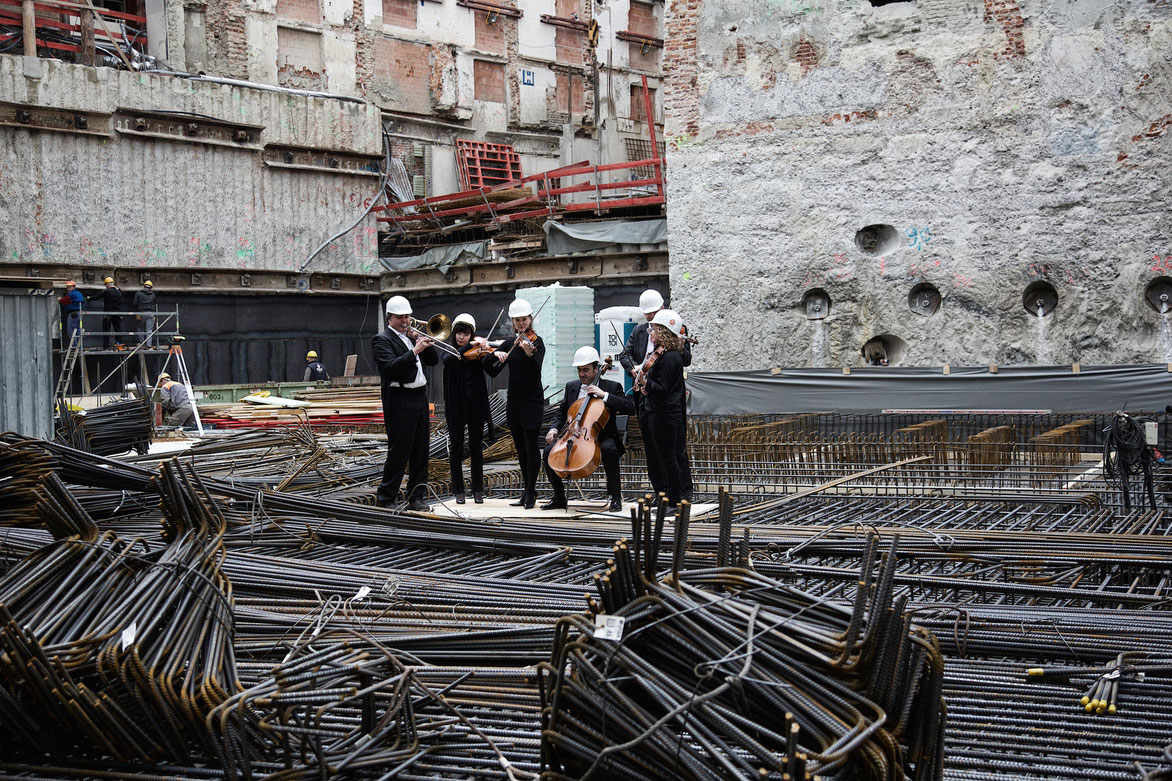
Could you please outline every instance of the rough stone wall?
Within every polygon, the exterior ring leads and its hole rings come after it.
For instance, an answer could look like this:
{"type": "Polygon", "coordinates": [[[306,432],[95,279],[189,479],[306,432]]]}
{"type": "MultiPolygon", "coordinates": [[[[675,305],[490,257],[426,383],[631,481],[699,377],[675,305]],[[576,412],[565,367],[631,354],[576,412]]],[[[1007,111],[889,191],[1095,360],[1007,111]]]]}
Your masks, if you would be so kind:
{"type": "Polygon", "coordinates": [[[860,364],[863,343],[885,334],[905,365],[1172,362],[1172,329],[1144,299],[1146,286],[1172,272],[1172,3],[1161,1],[916,0],[878,7],[850,0],[669,0],[665,57],[672,302],[705,340],[696,369],[860,364]],[[1044,319],[1025,311],[1022,294],[1033,282],[1051,285],[1059,303],[1044,319]],[[924,282],[937,288],[943,300],[930,317],[913,313],[908,294],[924,282]],[[804,293],[823,289],[832,302],[826,320],[807,320],[804,293]],[[857,232],[870,225],[891,226],[866,238],[857,232]]]}
{"type": "MultiPolygon", "coordinates": [[[[298,270],[312,250],[341,227],[353,223],[377,189],[378,177],[320,170],[298,170],[266,164],[261,150],[126,135],[115,130],[106,137],[0,126],[0,264],[72,265],[102,269],[155,268],[298,270]]],[[[216,117],[262,127],[260,143],[381,155],[379,112],[371,105],[297,96],[172,78],[5,55],[0,56],[0,100],[75,110],[114,113],[120,106],[216,117]]],[[[378,274],[376,221],[370,215],[357,228],[317,257],[309,271],[378,274]]]]}

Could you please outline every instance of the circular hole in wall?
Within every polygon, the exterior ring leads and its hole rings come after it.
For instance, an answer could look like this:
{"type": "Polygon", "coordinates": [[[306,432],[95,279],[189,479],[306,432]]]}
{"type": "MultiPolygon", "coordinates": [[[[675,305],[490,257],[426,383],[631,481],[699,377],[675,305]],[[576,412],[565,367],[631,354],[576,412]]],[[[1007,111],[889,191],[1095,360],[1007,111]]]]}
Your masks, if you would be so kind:
{"type": "Polygon", "coordinates": [[[867,341],[863,346],[861,352],[863,357],[864,365],[873,366],[894,366],[899,364],[905,356],[908,348],[907,343],[899,337],[889,334],[880,334],[867,341]]]}
{"type": "Polygon", "coordinates": [[[873,224],[861,228],[855,235],[855,243],[861,251],[868,255],[875,256],[886,255],[896,250],[901,245],[901,238],[899,233],[892,225],[884,224],[873,224]]]}
{"type": "Polygon", "coordinates": [[[814,320],[826,319],[830,311],[831,300],[828,294],[824,289],[818,288],[808,289],[803,295],[802,300],[802,305],[807,319],[814,320]]]}
{"type": "Polygon", "coordinates": [[[1057,306],[1058,298],[1055,288],[1047,282],[1037,281],[1028,285],[1023,294],[1022,303],[1027,312],[1037,317],[1044,317],[1050,315],[1057,306]]]}
{"type": "Polygon", "coordinates": [[[908,296],[908,305],[914,313],[924,316],[930,316],[936,313],[941,303],[941,294],[935,286],[929,283],[922,283],[913,287],[908,296]]]}
{"type": "Polygon", "coordinates": [[[1153,280],[1145,287],[1144,298],[1146,302],[1154,311],[1164,314],[1172,312],[1172,277],[1161,276],[1153,280]]]}

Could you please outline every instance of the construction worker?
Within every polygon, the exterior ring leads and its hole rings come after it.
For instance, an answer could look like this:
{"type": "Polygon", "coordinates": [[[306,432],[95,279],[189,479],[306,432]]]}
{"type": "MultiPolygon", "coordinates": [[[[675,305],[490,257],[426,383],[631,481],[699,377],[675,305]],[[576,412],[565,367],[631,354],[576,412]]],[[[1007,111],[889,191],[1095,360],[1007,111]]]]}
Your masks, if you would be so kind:
{"type": "Polygon", "coordinates": [[[148,280],[143,283],[143,288],[135,294],[133,304],[137,313],[136,318],[139,323],[138,331],[140,344],[144,344],[149,347],[156,343],[153,334],[155,327],[155,315],[157,308],[152,282],[148,280]]]}
{"type": "Polygon", "coordinates": [[[160,384],[159,385],[164,414],[164,423],[169,426],[184,426],[190,423],[194,418],[195,412],[193,402],[184,385],[171,379],[170,375],[164,372],[159,375],[160,384]]]}
{"type": "Polygon", "coordinates": [[[79,331],[80,323],[80,312],[85,300],[84,295],[77,291],[73,280],[69,280],[65,283],[66,293],[57,300],[63,307],[63,312],[66,322],[64,337],[67,341],[71,338],[73,334],[79,331]]]}
{"type": "MultiPolygon", "coordinates": [[[[121,312],[123,304],[121,290],[115,285],[113,277],[105,277],[103,281],[105,288],[100,292],[89,297],[88,301],[92,302],[99,299],[103,302],[103,312],[121,312]]],[[[110,350],[116,346],[121,347],[120,335],[116,333],[121,329],[122,316],[118,314],[104,314],[102,320],[103,342],[105,349],[110,350]]]]}
{"type": "Polygon", "coordinates": [[[330,381],[330,375],[324,366],[318,359],[318,353],[312,350],[306,353],[307,366],[306,367],[303,380],[305,382],[330,381]]]}

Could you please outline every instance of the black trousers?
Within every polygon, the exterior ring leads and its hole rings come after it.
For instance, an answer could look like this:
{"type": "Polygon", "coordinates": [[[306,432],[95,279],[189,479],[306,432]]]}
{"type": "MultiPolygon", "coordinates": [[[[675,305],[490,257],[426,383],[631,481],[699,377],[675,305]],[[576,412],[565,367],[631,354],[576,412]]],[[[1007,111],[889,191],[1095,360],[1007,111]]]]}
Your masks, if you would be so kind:
{"type": "Polygon", "coordinates": [[[114,344],[121,343],[122,339],[122,335],[109,333],[121,330],[121,324],[122,316],[116,315],[114,316],[103,316],[102,321],[102,330],[107,333],[104,334],[104,347],[108,350],[113,349],[114,344]]]}
{"type": "Polygon", "coordinates": [[[466,422],[453,423],[449,420],[449,450],[450,472],[453,494],[463,494],[465,485],[463,477],[462,463],[464,458],[464,450],[465,428],[468,433],[468,446],[470,462],[471,491],[476,492],[483,492],[483,437],[486,421],[473,419],[466,422]]]}
{"type": "MultiPolygon", "coordinates": [[[[647,444],[649,467],[653,464],[658,473],[658,480],[664,487],[669,503],[676,504],[681,498],[681,489],[683,468],[679,457],[683,435],[681,427],[681,413],[677,410],[655,410],[648,414],[648,430],[643,438],[647,444]]],[[[657,481],[653,470],[653,485],[657,481]]]]}
{"type": "Polygon", "coordinates": [[[649,479],[651,484],[653,494],[657,495],[661,492],[666,491],[666,487],[662,481],[658,455],[650,442],[651,436],[649,413],[645,407],[644,400],[641,394],[636,394],[635,398],[636,408],[636,414],[641,434],[644,441],[644,447],[649,479]]]}
{"type": "MultiPolygon", "coordinates": [[[[601,453],[601,460],[606,476],[607,495],[611,497],[621,497],[621,471],[620,457],[617,444],[612,437],[600,438],[598,442],[601,453]]],[[[564,499],[564,480],[554,472],[549,463],[549,453],[554,445],[550,445],[545,448],[543,457],[547,477],[553,489],[555,499],[564,499]]]]}
{"type": "Polygon", "coordinates": [[[377,499],[380,504],[400,502],[400,490],[404,472],[408,471],[407,500],[426,498],[428,470],[429,435],[429,413],[426,388],[405,389],[392,388],[386,390],[387,395],[384,410],[385,423],[388,439],[387,457],[384,464],[382,481],[377,492],[377,499]]]}
{"type": "Polygon", "coordinates": [[[521,411],[510,406],[507,410],[506,421],[518,456],[518,460],[524,483],[524,490],[528,496],[535,496],[541,456],[541,450],[538,443],[538,429],[523,426],[521,411]]]}

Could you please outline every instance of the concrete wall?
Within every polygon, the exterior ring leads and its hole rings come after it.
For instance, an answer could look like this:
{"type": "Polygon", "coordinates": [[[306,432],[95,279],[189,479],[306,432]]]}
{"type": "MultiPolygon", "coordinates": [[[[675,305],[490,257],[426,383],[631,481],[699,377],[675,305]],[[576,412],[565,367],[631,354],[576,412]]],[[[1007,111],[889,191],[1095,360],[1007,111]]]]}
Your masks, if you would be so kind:
{"type": "Polygon", "coordinates": [[[906,365],[1172,362],[1172,330],[1144,300],[1145,286],[1172,273],[1172,58],[1172,5],[1141,0],[1049,2],[1018,0],[918,0],[881,6],[838,0],[669,0],[665,58],[672,302],[704,340],[695,369],[858,364],[863,343],[884,334],[906,342],[906,365]],[[1037,281],[1052,285],[1059,301],[1052,315],[1040,319],[1023,309],[1023,291],[1037,281]],[[933,284],[944,299],[935,314],[920,317],[909,308],[909,292],[919,283],[933,284]],[[818,287],[832,298],[829,319],[808,321],[802,295],[818,287]],[[872,224],[891,225],[889,240],[864,250],[857,231],[872,224]]]}
{"type": "MultiPolygon", "coordinates": [[[[382,155],[379,113],[374,106],[102,68],[92,68],[0,55],[0,100],[111,114],[121,107],[209,116],[263,127],[258,139],[244,148],[135,136],[113,130],[102,136],[0,126],[0,263],[94,266],[102,269],[151,267],[297,270],[316,246],[342,227],[354,222],[376,190],[379,178],[325,170],[295,170],[266,163],[260,147],[272,144],[382,155]]],[[[376,222],[371,217],[320,255],[309,270],[345,273],[377,273],[376,222]]]]}

